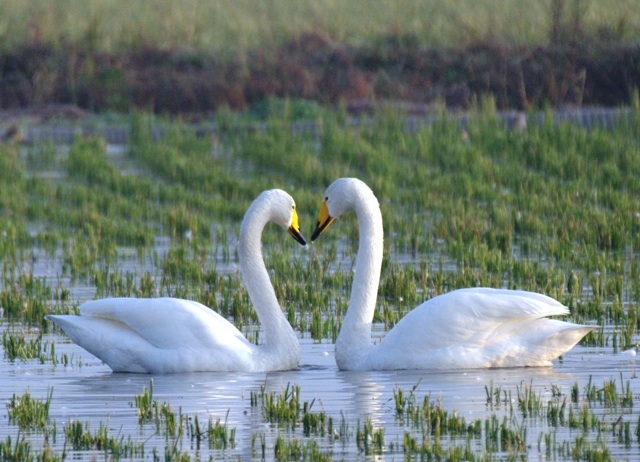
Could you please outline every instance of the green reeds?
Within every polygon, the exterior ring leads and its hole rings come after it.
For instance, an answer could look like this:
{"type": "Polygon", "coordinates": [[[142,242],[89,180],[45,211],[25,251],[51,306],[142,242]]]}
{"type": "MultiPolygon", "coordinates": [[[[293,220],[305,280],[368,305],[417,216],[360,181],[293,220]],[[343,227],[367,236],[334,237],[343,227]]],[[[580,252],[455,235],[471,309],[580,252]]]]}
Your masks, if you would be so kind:
{"type": "Polygon", "coordinates": [[[154,413],[155,403],[153,399],[153,378],[149,384],[149,388],[145,387],[144,386],[141,394],[135,396],[135,405],[137,410],[138,420],[139,424],[141,425],[151,421],[154,417],[154,413]]]}
{"type": "Polygon", "coordinates": [[[25,361],[32,359],[36,359],[43,364],[49,362],[56,364],[61,361],[68,362],[66,357],[61,360],[56,356],[55,349],[55,343],[42,342],[42,334],[35,338],[29,338],[23,333],[19,334],[11,333],[4,331],[2,335],[2,346],[4,351],[4,355],[6,359],[13,362],[19,359],[25,361]]]}
{"type": "Polygon", "coordinates": [[[100,451],[110,455],[115,458],[132,458],[139,457],[144,455],[144,444],[139,442],[134,442],[130,436],[126,438],[122,436],[118,437],[110,436],[109,427],[105,424],[101,424],[96,432],[92,433],[88,423],[83,425],[80,421],[72,421],[64,426],[65,442],[69,449],[75,451],[100,451]]]}
{"type": "Polygon", "coordinates": [[[385,432],[383,428],[374,429],[373,423],[370,418],[365,420],[362,429],[360,426],[360,422],[358,422],[356,433],[356,442],[358,449],[366,455],[378,454],[382,454],[385,448],[384,435],[385,432]]]}
{"type": "Polygon", "coordinates": [[[26,441],[24,437],[19,434],[13,442],[10,434],[5,441],[0,441],[0,459],[8,461],[23,461],[32,459],[32,446],[30,442],[26,441]]]}
{"type": "Polygon", "coordinates": [[[46,400],[40,400],[33,398],[29,392],[27,392],[20,396],[14,394],[7,405],[8,414],[10,423],[16,425],[23,430],[34,430],[43,431],[47,426],[49,419],[49,410],[53,396],[53,388],[50,388],[46,400]]]}
{"type": "Polygon", "coordinates": [[[218,417],[214,423],[212,419],[209,419],[205,432],[207,439],[209,448],[216,449],[225,449],[228,447],[234,448],[235,444],[235,439],[236,429],[234,428],[228,429],[227,418],[222,423],[218,417]]]}
{"type": "MultiPolygon", "coordinates": [[[[215,153],[210,140],[197,136],[187,126],[136,113],[132,118],[131,169],[117,169],[102,140],[78,138],[68,155],[62,155],[63,179],[32,175],[33,162],[22,158],[14,147],[0,146],[0,240],[2,321],[8,323],[3,336],[4,357],[67,364],[74,358],[55,358],[55,348],[23,327],[49,329],[42,317],[49,312],[73,312],[79,301],[70,296],[78,286],[102,296],[179,296],[200,301],[227,317],[259,343],[260,331],[236,266],[239,223],[247,205],[263,189],[282,186],[296,198],[303,230],[312,228],[323,189],[337,176],[355,175],[370,183],[380,201],[385,222],[385,257],[374,323],[388,329],[423,300],[457,288],[479,285],[534,290],[549,294],[570,307],[569,319],[597,326],[581,345],[616,350],[637,343],[640,285],[639,249],[640,171],[637,161],[637,134],[627,129],[589,131],[548,122],[517,133],[506,130],[487,106],[470,115],[464,133],[457,122],[446,118],[410,133],[402,129],[403,114],[372,116],[369,126],[356,129],[344,123],[344,113],[320,114],[318,136],[292,134],[290,115],[273,115],[265,130],[246,131],[239,127],[217,139],[215,153]],[[61,274],[44,278],[33,270],[52,261],[61,274]],[[166,136],[160,141],[154,130],[159,125],[166,136]]],[[[566,392],[523,383],[513,389],[492,383],[485,388],[487,409],[495,418],[465,419],[444,402],[418,390],[395,390],[391,403],[395,428],[369,427],[365,416],[331,415],[312,401],[301,402],[299,386],[289,385],[279,393],[252,391],[251,400],[260,421],[281,431],[278,454],[288,454],[287,442],[294,453],[313,452],[313,442],[325,455],[326,440],[385,453],[403,452],[464,459],[505,452],[516,458],[531,427],[546,426],[539,443],[558,457],[605,456],[609,448],[597,441],[597,434],[612,434],[623,444],[637,432],[632,389],[627,380],[615,377],[600,384],[576,385],[566,392]],[[580,433],[567,442],[556,440],[559,428],[580,433]]],[[[343,217],[339,230],[302,251],[275,227],[265,228],[263,251],[277,295],[288,318],[304,338],[334,341],[348,302],[358,233],[355,217],[343,217]]],[[[184,456],[184,451],[172,445],[184,434],[227,451],[234,440],[226,419],[195,423],[179,411],[154,399],[152,381],[135,400],[135,418],[170,441],[167,455],[175,460],[184,456]]],[[[79,438],[97,439],[96,428],[84,423],[73,430],[79,438]]],[[[263,454],[275,454],[275,437],[265,437],[263,454]]],[[[7,451],[26,450],[12,439],[7,451]]]]}
{"type": "Polygon", "coordinates": [[[268,393],[262,388],[259,394],[251,392],[251,402],[252,406],[256,406],[260,403],[264,417],[267,422],[277,423],[281,425],[285,428],[293,428],[299,423],[301,412],[301,404],[299,400],[300,390],[300,386],[296,385],[289,384],[279,393],[268,393]]]}

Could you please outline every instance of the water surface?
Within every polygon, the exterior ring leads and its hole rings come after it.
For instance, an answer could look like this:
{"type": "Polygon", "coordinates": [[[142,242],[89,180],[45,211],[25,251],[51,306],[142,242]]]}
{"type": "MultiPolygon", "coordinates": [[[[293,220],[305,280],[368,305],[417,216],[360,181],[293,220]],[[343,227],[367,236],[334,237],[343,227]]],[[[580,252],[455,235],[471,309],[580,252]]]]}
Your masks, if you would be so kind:
{"type": "MultiPolygon", "coordinates": [[[[41,364],[37,361],[8,361],[3,353],[0,359],[0,400],[5,403],[28,392],[35,398],[43,400],[52,392],[49,433],[20,431],[17,425],[9,421],[7,409],[1,415],[0,440],[23,438],[31,442],[34,451],[40,451],[48,445],[57,454],[65,453],[74,460],[109,460],[109,455],[103,450],[73,451],[65,446],[64,425],[72,421],[82,422],[95,434],[101,425],[107,425],[110,436],[144,445],[144,453],[133,458],[152,460],[155,452],[162,458],[168,446],[205,460],[258,460],[273,459],[277,438],[316,442],[321,452],[337,459],[365,458],[387,460],[404,460],[403,442],[406,435],[434,444],[437,440],[431,432],[398,414],[394,395],[401,389],[407,397],[413,392],[417,406],[426,398],[471,423],[479,418],[484,423],[494,415],[500,423],[506,418],[510,428],[525,429],[526,448],[517,450],[502,448],[496,456],[507,460],[515,454],[525,454],[529,460],[570,458],[577,439],[582,438],[595,450],[606,449],[615,460],[640,460],[640,444],[636,435],[639,419],[637,407],[626,407],[597,398],[589,399],[587,390],[604,390],[605,383],[614,383],[620,393],[628,384],[635,399],[640,393],[640,383],[635,376],[635,358],[621,355],[611,347],[576,347],[548,368],[441,371],[346,372],[337,370],[331,343],[302,338],[302,363],[297,370],[272,373],[197,373],[166,375],[127,374],[114,373],[98,359],[69,341],[61,332],[43,335],[43,341],[49,345],[55,344],[56,355],[70,357],[70,365],[41,364]],[[152,382],[154,400],[168,406],[192,423],[197,416],[201,424],[219,419],[236,432],[234,444],[224,449],[209,448],[207,443],[198,444],[188,436],[168,437],[153,423],[139,424],[135,400],[152,382]],[[300,386],[301,402],[307,402],[313,413],[324,413],[332,420],[333,432],[304,436],[300,422],[293,426],[267,422],[261,405],[252,405],[252,397],[263,392],[280,394],[291,386],[300,386]],[[565,402],[564,418],[585,408],[599,418],[600,428],[580,428],[563,423],[555,425],[546,415],[551,403],[558,404],[565,402]],[[368,420],[375,429],[384,429],[384,446],[375,450],[364,447],[356,436],[368,420]],[[542,404],[539,412],[525,415],[519,407],[518,397],[528,389],[542,404]],[[626,423],[630,429],[631,440],[622,439],[618,430],[626,423]],[[578,390],[578,397],[572,402],[572,390],[578,390]]],[[[64,276],[61,251],[53,253],[35,247],[31,252],[31,273],[36,278],[44,278],[50,287],[65,287],[74,303],[94,298],[97,290],[91,284],[64,276]]],[[[158,236],[153,247],[141,256],[135,249],[119,248],[117,269],[124,274],[159,274],[155,265],[169,249],[171,242],[167,236],[158,236]]],[[[121,170],[137,173],[121,149],[110,147],[108,153],[121,170]]],[[[210,255],[209,263],[220,273],[237,271],[236,265],[219,255],[210,255]]],[[[479,458],[487,451],[487,434],[470,438],[468,444],[479,458]]],[[[443,432],[440,442],[445,449],[466,444],[466,436],[452,437],[443,432]]],[[[354,257],[340,248],[334,265],[350,269],[354,257]]],[[[417,262],[415,255],[390,255],[394,262],[409,264],[417,262]]],[[[0,325],[0,330],[9,329],[39,334],[24,324],[0,325]]],[[[58,165],[55,161],[49,170],[40,170],[40,175],[57,180],[58,165]]],[[[232,256],[236,232],[229,235],[232,256]]],[[[438,262],[449,271],[449,262],[438,262]]],[[[382,335],[381,326],[377,326],[376,336],[382,335]]],[[[615,326],[604,326],[607,332],[614,330],[615,326]]]]}
{"type": "MultiPolygon", "coordinates": [[[[549,368],[440,371],[343,372],[335,367],[332,344],[302,339],[302,361],[299,370],[270,373],[198,373],[158,375],[112,373],[106,365],[62,336],[50,335],[44,340],[56,342],[56,351],[81,359],[82,365],[64,366],[2,361],[0,365],[0,399],[6,404],[14,394],[20,395],[28,391],[35,398],[44,399],[53,388],[50,418],[58,427],[58,438],[49,444],[62,453],[64,441],[61,428],[69,421],[89,423],[94,433],[102,423],[108,426],[111,435],[145,442],[145,455],[150,457],[154,447],[162,455],[167,442],[153,424],[139,425],[134,400],[153,379],[153,398],[192,419],[197,415],[201,423],[219,419],[236,429],[235,446],[226,450],[198,449],[186,437],[179,441],[181,450],[199,454],[202,458],[257,459],[262,458],[261,437],[265,440],[267,457],[272,457],[277,436],[302,437],[301,428],[292,430],[265,422],[261,407],[251,405],[251,393],[270,392],[281,393],[287,386],[300,385],[301,401],[310,403],[314,412],[323,412],[334,420],[334,427],[344,425],[341,437],[315,436],[320,448],[336,457],[354,458],[363,455],[356,444],[356,431],[369,418],[375,429],[384,428],[385,453],[389,460],[402,458],[402,443],[405,430],[422,440],[421,432],[396,415],[394,392],[401,388],[407,396],[412,390],[419,405],[427,395],[432,402],[440,401],[443,408],[457,413],[469,423],[476,419],[486,419],[493,415],[515,419],[527,428],[528,452],[532,461],[543,457],[545,448],[538,445],[541,435],[553,433],[557,442],[573,442],[581,430],[552,426],[542,417],[524,419],[517,411],[517,393],[529,386],[545,405],[558,389],[568,397],[576,383],[581,393],[590,382],[601,388],[605,381],[629,382],[634,396],[640,394],[640,382],[634,377],[632,361],[605,349],[576,347],[549,368]],[[486,388],[503,390],[501,396],[509,402],[488,405],[486,388]]],[[[592,410],[611,425],[619,419],[637,424],[637,410],[610,408],[596,402],[591,404],[592,410]]],[[[640,456],[637,442],[628,447],[616,441],[611,431],[606,431],[607,447],[616,458],[633,459],[640,456]]],[[[8,425],[5,412],[5,425],[0,426],[0,439],[5,440],[7,435],[18,436],[17,425],[8,425]]],[[[42,446],[42,435],[34,431],[26,436],[37,448],[42,446]]],[[[75,456],[103,458],[101,451],[75,456]]],[[[587,402],[581,397],[576,410],[587,402]]],[[[585,433],[595,439],[598,434],[594,431],[585,433]]]]}

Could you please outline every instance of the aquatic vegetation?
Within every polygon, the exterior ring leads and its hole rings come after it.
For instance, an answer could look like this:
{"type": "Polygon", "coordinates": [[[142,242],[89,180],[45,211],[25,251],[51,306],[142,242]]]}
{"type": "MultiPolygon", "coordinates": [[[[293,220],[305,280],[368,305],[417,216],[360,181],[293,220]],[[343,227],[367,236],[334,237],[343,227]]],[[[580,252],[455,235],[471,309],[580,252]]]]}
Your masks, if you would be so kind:
{"type": "MultiPolygon", "coordinates": [[[[374,321],[375,330],[382,335],[419,302],[457,288],[480,285],[542,291],[570,306],[569,320],[598,326],[580,344],[588,351],[615,353],[638,343],[640,284],[640,248],[638,136],[634,127],[585,130],[567,124],[555,125],[547,119],[520,132],[505,130],[489,100],[462,124],[448,116],[406,129],[404,115],[391,112],[373,115],[359,126],[350,125],[341,111],[317,113],[317,131],[297,131],[291,108],[273,112],[265,127],[245,126],[242,120],[227,121],[212,138],[183,123],[161,120],[142,113],[131,115],[131,149],[115,156],[102,139],[78,137],[67,151],[45,146],[0,146],[0,314],[4,359],[21,367],[46,367],[64,373],[64,366],[85,364],[81,354],[72,355],[51,339],[60,333],[42,319],[48,313],[73,313],[79,303],[93,296],[179,296],[200,301],[228,318],[256,344],[263,338],[237,269],[238,224],[249,201],[263,188],[282,187],[295,196],[304,233],[312,228],[321,191],[338,176],[356,175],[371,185],[379,199],[385,221],[384,263],[374,321]]],[[[470,460],[525,457],[529,452],[546,458],[609,459],[621,447],[637,445],[640,434],[634,383],[616,372],[610,379],[559,387],[537,381],[507,387],[501,383],[478,384],[487,413],[472,416],[456,411],[457,403],[444,400],[423,384],[386,391],[385,409],[394,425],[381,425],[372,416],[330,412],[316,389],[311,396],[292,383],[275,393],[260,389],[247,390],[246,415],[185,414],[176,402],[159,401],[152,381],[130,397],[132,426],[155,442],[144,447],[144,456],[184,460],[196,451],[233,460],[241,443],[251,441],[256,458],[344,458],[363,453],[395,457],[470,460]],[[247,430],[247,418],[261,426],[247,430]]],[[[334,342],[345,312],[354,263],[357,223],[346,216],[342,226],[346,236],[332,235],[303,251],[279,239],[277,231],[265,230],[263,252],[278,297],[289,320],[302,338],[324,343],[334,342]]],[[[110,428],[107,421],[45,421],[35,438],[25,440],[17,419],[22,398],[15,396],[10,440],[0,441],[2,453],[61,458],[62,437],[54,444],[53,427],[65,428],[68,452],[100,453],[107,447],[122,458],[135,458],[145,443],[110,428]]]]}
{"type": "Polygon", "coordinates": [[[78,451],[87,451],[94,450],[103,452],[110,455],[115,458],[124,458],[139,457],[144,455],[144,444],[139,442],[134,442],[130,436],[126,438],[123,436],[117,437],[109,436],[110,431],[108,425],[101,423],[97,431],[92,434],[88,423],[84,425],[78,421],[71,421],[64,426],[65,443],[71,450],[78,451]]]}
{"type": "Polygon", "coordinates": [[[3,309],[3,315],[10,320],[20,320],[35,325],[42,324],[42,316],[47,313],[47,301],[53,297],[53,291],[43,279],[35,278],[31,275],[25,274],[21,274],[13,278],[5,277],[5,282],[2,286],[4,290],[0,290],[0,305],[3,309]]]}
{"type": "Polygon", "coordinates": [[[322,451],[316,441],[312,440],[304,442],[296,438],[287,440],[281,437],[278,437],[274,446],[274,453],[276,460],[281,460],[285,461],[292,460],[304,460],[322,462],[327,462],[333,459],[331,452],[322,451]]]}
{"type": "MultiPolygon", "coordinates": [[[[546,402],[542,400],[540,389],[531,384],[516,387],[517,400],[510,399],[511,392],[491,386],[485,387],[488,407],[496,412],[482,421],[478,419],[472,425],[459,427],[468,438],[465,444],[448,448],[453,453],[466,453],[465,459],[475,460],[477,452],[471,450],[469,445],[471,440],[480,440],[484,442],[484,449],[488,454],[506,452],[515,454],[527,451],[527,422],[545,417],[551,428],[570,427],[586,432],[595,431],[600,435],[604,432],[612,431],[623,444],[631,444],[632,422],[613,414],[614,418],[611,422],[605,417],[593,413],[588,403],[579,404],[575,387],[571,390],[572,397],[571,404],[559,387],[552,386],[552,398],[546,402]],[[504,405],[502,421],[499,416],[500,409],[504,405]],[[514,415],[514,400],[517,407],[518,415],[514,415]]],[[[595,453],[601,453],[606,459],[608,452],[599,435],[595,442],[580,435],[572,442],[555,440],[555,432],[543,433],[538,435],[538,451],[550,454],[589,458],[595,453]]],[[[436,411],[437,418],[430,421],[439,423],[426,428],[433,428],[429,434],[435,439],[419,441],[411,432],[405,430],[403,444],[404,451],[419,453],[444,453],[443,438],[456,426],[447,425],[447,412],[442,410],[439,403],[435,407],[431,404],[430,411],[436,411]]],[[[628,398],[628,385],[622,387],[621,394],[611,388],[615,383],[605,382],[602,387],[595,387],[590,381],[585,390],[585,396],[592,395],[595,400],[601,399],[605,407],[611,407],[613,402],[617,403],[628,398]]],[[[406,398],[402,389],[393,390],[396,403],[396,416],[403,416],[408,409],[413,414],[416,384],[406,398]],[[398,403],[404,403],[398,407],[398,403]]],[[[403,420],[414,428],[420,428],[425,435],[424,422],[408,419],[403,420]]],[[[425,395],[425,404],[430,401],[425,395]]],[[[423,404],[423,411],[428,408],[423,404]]]]}
{"type": "Polygon", "coordinates": [[[214,423],[212,418],[210,418],[205,428],[201,428],[197,413],[190,428],[191,439],[196,441],[196,446],[199,447],[202,441],[207,440],[209,449],[220,449],[235,448],[235,441],[236,429],[234,428],[229,429],[227,424],[228,412],[224,422],[221,422],[219,418],[216,419],[214,423]]]}
{"type": "Polygon", "coordinates": [[[384,428],[374,429],[373,424],[370,418],[367,418],[364,423],[362,430],[360,427],[360,422],[358,422],[356,433],[356,442],[358,449],[366,455],[381,454],[383,453],[385,447],[384,436],[384,428]]]}
{"type": "MultiPolygon", "coordinates": [[[[141,427],[150,424],[154,425],[157,433],[163,435],[167,439],[178,443],[184,436],[188,436],[192,443],[199,449],[205,441],[210,449],[226,449],[235,447],[236,429],[228,426],[227,419],[222,423],[218,417],[215,421],[210,417],[206,426],[202,425],[197,413],[194,418],[190,418],[181,412],[175,413],[168,403],[161,403],[153,398],[153,380],[151,380],[148,387],[143,387],[142,393],[135,396],[135,404],[138,416],[138,422],[141,427]]],[[[172,452],[177,449],[175,445],[164,449],[171,458],[184,456],[177,452],[172,452]]]]}
{"type": "Polygon", "coordinates": [[[135,396],[135,404],[137,411],[138,417],[138,421],[140,425],[150,422],[154,416],[155,403],[153,399],[153,380],[150,379],[149,388],[143,387],[142,394],[135,396]]]}
{"type": "Polygon", "coordinates": [[[286,428],[288,427],[293,428],[297,426],[300,418],[301,410],[299,399],[300,391],[300,387],[296,385],[288,384],[280,394],[274,392],[268,393],[262,388],[259,394],[251,391],[251,402],[252,408],[260,405],[266,422],[277,423],[286,428]]]}
{"type": "MultiPolygon", "coordinates": [[[[300,406],[300,386],[289,384],[279,393],[268,393],[263,389],[251,392],[251,406],[260,408],[262,419],[274,428],[251,433],[252,448],[266,456],[270,451],[279,460],[302,457],[306,460],[328,460],[332,457],[354,452],[345,452],[350,445],[356,452],[366,455],[417,455],[455,460],[481,460],[506,454],[517,459],[533,450],[529,436],[529,426],[538,419],[546,420],[548,430],[537,433],[537,452],[542,454],[590,460],[594,456],[609,461],[608,435],[612,435],[619,444],[628,446],[640,440],[640,420],[626,418],[615,409],[602,415],[593,411],[589,402],[574,402],[568,399],[560,387],[551,386],[551,399],[543,401],[540,390],[533,383],[508,390],[485,388],[490,396],[521,396],[516,400],[500,400],[500,406],[491,409],[485,417],[475,419],[470,423],[440,400],[432,401],[428,394],[421,393],[419,381],[408,393],[397,386],[393,391],[393,401],[402,431],[398,436],[388,436],[386,427],[377,427],[370,417],[357,418],[353,432],[342,415],[339,427],[334,427],[334,416],[312,411],[315,399],[300,406]],[[569,433],[556,433],[561,428],[574,429],[569,433]]],[[[164,457],[180,461],[190,453],[181,449],[183,439],[191,442],[193,449],[202,450],[205,446],[214,451],[233,450],[236,446],[236,429],[228,426],[228,413],[223,420],[210,417],[207,425],[202,425],[197,413],[193,418],[181,413],[174,414],[167,403],[160,403],[153,399],[153,380],[135,399],[139,416],[142,409],[148,417],[140,428],[150,425],[155,433],[165,439],[164,457]]],[[[114,457],[135,458],[145,454],[145,444],[129,436],[112,435],[108,423],[100,422],[95,432],[91,431],[90,424],[72,420],[64,425],[65,447],[72,451],[96,451],[110,454],[114,457]]],[[[42,411],[42,419],[19,423],[20,428],[55,434],[55,424],[51,425],[42,411]]],[[[23,407],[34,408],[31,397],[26,394],[22,398],[14,397],[10,406],[10,423],[17,424],[17,409],[23,407]]],[[[28,445],[14,445],[8,439],[0,449],[7,454],[34,450],[28,445]]],[[[51,404],[53,394],[51,389],[46,405],[51,404]]],[[[152,453],[159,454],[163,451],[154,446],[152,453]]],[[[609,385],[606,381],[601,388],[606,389],[609,385]]],[[[590,393],[591,383],[584,395],[590,393]]]]}
{"type": "Polygon", "coordinates": [[[318,436],[323,437],[326,435],[333,435],[333,417],[328,417],[326,413],[322,411],[317,413],[311,411],[314,401],[312,401],[310,405],[306,400],[303,405],[302,418],[303,436],[318,436]]]}
{"type": "Polygon", "coordinates": [[[7,361],[14,362],[18,361],[27,362],[34,360],[41,364],[61,365],[65,367],[73,365],[82,366],[82,360],[66,353],[59,355],[56,352],[56,342],[43,341],[42,336],[42,332],[35,334],[31,332],[16,332],[5,330],[2,334],[1,344],[2,346],[4,357],[7,361]]]}
{"type": "Polygon", "coordinates": [[[517,392],[517,398],[518,408],[524,418],[533,417],[540,417],[543,410],[543,403],[540,397],[536,395],[531,385],[522,384],[522,386],[518,386],[516,390],[517,392]]]}
{"type": "Polygon", "coordinates": [[[14,394],[7,405],[9,419],[9,423],[17,425],[22,430],[32,430],[43,431],[47,426],[49,418],[49,410],[53,396],[53,388],[50,388],[47,398],[43,401],[38,399],[33,398],[29,392],[27,392],[20,396],[14,394]]]}
{"type": "Polygon", "coordinates": [[[55,354],[55,344],[42,341],[41,335],[36,338],[28,338],[24,333],[20,334],[14,334],[4,331],[2,335],[2,346],[4,351],[4,355],[7,360],[12,361],[19,359],[23,360],[36,359],[43,363],[49,360],[55,363],[58,361],[55,354]]]}
{"type": "Polygon", "coordinates": [[[9,435],[5,441],[0,441],[0,458],[9,461],[19,461],[30,460],[32,457],[32,447],[31,443],[25,440],[24,437],[19,434],[15,439],[14,443],[9,435]]]}

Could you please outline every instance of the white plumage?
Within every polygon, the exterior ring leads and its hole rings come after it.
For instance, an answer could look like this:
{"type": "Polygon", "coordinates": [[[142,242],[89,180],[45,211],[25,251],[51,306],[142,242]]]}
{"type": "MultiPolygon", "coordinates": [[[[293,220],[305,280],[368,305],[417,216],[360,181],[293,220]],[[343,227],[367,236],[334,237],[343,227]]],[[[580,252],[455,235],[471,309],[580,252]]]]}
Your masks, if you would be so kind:
{"type": "Polygon", "coordinates": [[[251,299],[264,330],[264,343],[258,346],[249,342],[234,325],[207,307],[197,302],[173,298],[138,299],[134,298],[109,298],[86,302],[79,307],[80,315],[48,315],[48,319],[59,325],[73,341],[106,363],[113,371],[155,373],[171,373],[191,371],[264,371],[293,369],[298,366],[300,349],[297,337],[280,308],[263,261],[261,249],[261,235],[266,224],[270,221],[288,230],[299,243],[306,244],[299,230],[298,218],[293,199],[283,190],[269,190],[259,195],[246,212],[241,228],[239,247],[240,268],[251,299]]]}
{"type": "Polygon", "coordinates": [[[370,188],[360,180],[352,178],[340,178],[328,187],[319,212],[318,223],[311,239],[315,240],[338,216],[354,210],[359,220],[359,245],[351,296],[346,314],[335,347],[336,362],[341,370],[439,369],[538,366],[549,366],[553,360],[571,348],[593,328],[546,318],[568,314],[569,310],[556,300],[541,294],[523,291],[483,288],[462,289],[432,298],[414,309],[389,331],[378,345],[371,344],[371,326],[375,309],[383,252],[383,234],[382,219],[378,202],[370,188]]]}

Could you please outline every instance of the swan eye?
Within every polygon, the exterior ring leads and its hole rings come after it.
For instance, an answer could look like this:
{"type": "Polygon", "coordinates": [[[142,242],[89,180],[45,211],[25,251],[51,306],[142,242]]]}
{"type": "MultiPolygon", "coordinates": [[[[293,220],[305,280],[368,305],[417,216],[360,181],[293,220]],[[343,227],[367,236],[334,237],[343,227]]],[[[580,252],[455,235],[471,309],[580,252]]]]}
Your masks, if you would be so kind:
{"type": "Polygon", "coordinates": [[[327,197],[329,196],[325,196],[324,199],[325,202],[327,202],[329,198],[327,197]]]}

